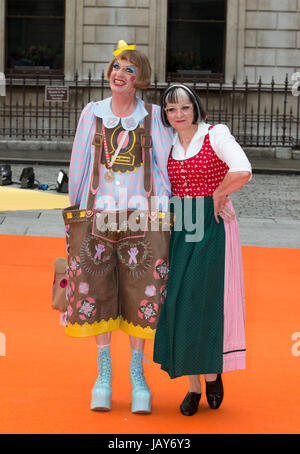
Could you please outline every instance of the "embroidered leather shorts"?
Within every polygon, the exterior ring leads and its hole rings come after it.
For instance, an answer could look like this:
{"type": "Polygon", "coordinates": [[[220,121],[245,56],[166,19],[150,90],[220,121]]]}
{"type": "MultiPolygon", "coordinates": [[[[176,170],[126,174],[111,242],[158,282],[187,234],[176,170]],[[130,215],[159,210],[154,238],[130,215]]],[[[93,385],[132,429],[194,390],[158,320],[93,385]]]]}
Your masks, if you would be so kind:
{"type": "Polygon", "coordinates": [[[119,328],[133,336],[153,340],[162,302],[166,296],[169,267],[168,265],[170,231],[146,231],[145,236],[135,237],[133,232],[120,241],[113,242],[95,235],[92,231],[87,235],[85,229],[80,228],[80,222],[71,226],[66,223],[66,233],[68,257],[68,286],[66,291],[68,303],[67,314],[68,324],[66,328],[66,334],[75,337],[82,337],[96,335],[114,330],[119,328]],[[74,240],[70,242],[70,233],[74,240]]]}

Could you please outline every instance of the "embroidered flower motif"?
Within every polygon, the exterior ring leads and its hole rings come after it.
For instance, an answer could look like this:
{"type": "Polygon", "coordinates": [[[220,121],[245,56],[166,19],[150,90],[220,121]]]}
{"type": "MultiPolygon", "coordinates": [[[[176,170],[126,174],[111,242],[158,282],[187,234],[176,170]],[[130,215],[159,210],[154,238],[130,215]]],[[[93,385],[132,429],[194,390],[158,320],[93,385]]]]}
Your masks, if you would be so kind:
{"type": "Polygon", "coordinates": [[[67,245],[66,250],[68,256],[70,251],[70,246],[67,242],[67,245]]]}
{"type": "Polygon", "coordinates": [[[145,289],[145,293],[147,297],[151,297],[156,295],[156,289],[154,285],[147,285],[145,289]]]}
{"type": "Polygon", "coordinates": [[[92,298],[85,298],[87,299],[80,300],[76,303],[76,307],[78,311],[79,315],[80,320],[85,320],[89,319],[95,315],[96,313],[95,300],[92,298]]]}
{"type": "Polygon", "coordinates": [[[143,320],[145,320],[151,323],[153,323],[156,319],[158,315],[158,305],[154,303],[152,303],[146,300],[142,300],[140,304],[140,306],[138,310],[138,316],[143,320]]]}
{"type": "Polygon", "coordinates": [[[73,314],[73,310],[70,304],[67,306],[67,314],[69,320],[72,314],[73,314]]]}
{"type": "Polygon", "coordinates": [[[80,262],[80,258],[77,256],[75,256],[71,258],[70,263],[70,276],[72,277],[79,276],[81,273],[80,262]]]}
{"type": "Polygon", "coordinates": [[[73,302],[74,300],[75,286],[74,282],[70,282],[66,289],[66,297],[69,302],[73,302]]]}
{"type": "Polygon", "coordinates": [[[65,234],[68,239],[70,236],[69,229],[70,231],[70,225],[66,225],[65,228],[65,234]]]}
{"type": "Polygon", "coordinates": [[[136,122],[135,122],[134,118],[131,117],[127,119],[126,118],[125,123],[126,127],[130,128],[135,127],[136,122]]]}
{"type": "Polygon", "coordinates": [[[111,117],[107,119],[106,122],[107,127],[112,127],[116,125],[118,120],[117,118],[111,117]]]}
{"type": "Polygon", "coordinates": [[[65,313],[61,313],[60,316],[60,325],[61,325],[65,327],[67,327],[68,323],[68,317],[67,312],[63,312],[65,313]]]}
{"type": "Polygon", "coordinates": [[[160,259],[156,261],[155,265],[155,269],[153,274],[155,279],[162,279],[167,280],[169,271],[169,265],[167,261],[162,259],[160,259]]]}
{"type": "Polygon", "coordinates": [[[89,291],[89,284],[85,282],[80,282],[78,289],[79,293],[87,295],[89,291]]]}

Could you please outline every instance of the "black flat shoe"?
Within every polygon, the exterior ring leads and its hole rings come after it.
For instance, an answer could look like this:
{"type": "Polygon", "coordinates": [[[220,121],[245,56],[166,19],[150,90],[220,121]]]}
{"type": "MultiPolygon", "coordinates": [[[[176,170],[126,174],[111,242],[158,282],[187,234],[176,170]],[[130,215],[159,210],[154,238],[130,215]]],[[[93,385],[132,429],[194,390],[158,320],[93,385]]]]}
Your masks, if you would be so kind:
{"type": "Polygon", "coordinates": [[[200,394],[193,392],[188,392],[180,406],[180,410],[183,415],[187,416],[191,416],[197,412],[199,403],[201,396],[201,392],[200,394]]]}
{"type": "Polygon", "coordinates": [[[220,406],[222,402],[224,393],[222,380],[221,378],[221,374],[218,374],[216,380],[212,382],[206,382],[206,393],[207,401],[211,409],[218,409],[220,406]]]}

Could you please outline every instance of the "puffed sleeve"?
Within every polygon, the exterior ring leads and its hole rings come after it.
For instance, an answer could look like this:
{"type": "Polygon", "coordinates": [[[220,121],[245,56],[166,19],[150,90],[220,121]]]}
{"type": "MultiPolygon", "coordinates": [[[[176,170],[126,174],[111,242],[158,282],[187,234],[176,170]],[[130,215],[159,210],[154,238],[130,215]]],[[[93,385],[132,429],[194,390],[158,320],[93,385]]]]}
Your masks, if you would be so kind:
{"type": "Polygon", "coordinates": [[[167,167],[168,159],[172,144],[173,136],[173,132],[172,128],[164,127],[161,121],[160,112],[160,107],[156,105],[152,105],[152,121],[151,130],[152,142],[153,164],[153,175],[156,194],[167,194],[169,198],[171,194],[171,185],[168,176],[167,167]]]}
{"type": "Polygon", "coordinates": [[[220,159],[227,164],[229,168],[229,172],[246,171],[252,173],[251,165],[244,151],[231,134],[229,129],[226,125],[218,124],[212,128],[209,132],[210,140],[212,146],[215,152],[220,159]]]}
{"type": "Polygon", "coordinates": [[[78,204],[81,202],[84,192],[87,186],[87,180],[89,180],[91,157],[92,140],[94,131],[94,123],[93,104],[91,101],[83,110],[80,116],[73,144],[70,164],[69,173],[69,197],[71,205],[78,204]]]}

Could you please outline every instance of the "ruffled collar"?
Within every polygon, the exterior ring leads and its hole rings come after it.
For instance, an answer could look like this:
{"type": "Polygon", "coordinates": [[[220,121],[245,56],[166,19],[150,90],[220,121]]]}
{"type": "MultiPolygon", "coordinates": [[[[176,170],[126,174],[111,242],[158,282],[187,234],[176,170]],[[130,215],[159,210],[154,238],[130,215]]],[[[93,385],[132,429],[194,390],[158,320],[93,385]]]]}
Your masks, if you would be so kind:
{"type": "Polygon", "coordinates": [[[130,116],[126,117],[118,117],[114,115],[111,109],[111,97],[95,103],[94,107],[93,112],[96,116],[102,118],[104,126],[107,128],[113,128],[117,126],[121,120],[122,127],[126,130],[135,130],[138,125],[145,117],[148,113],[144,106],[144,102],[137,96],[137,104],[134,112],[130,116]]]}

